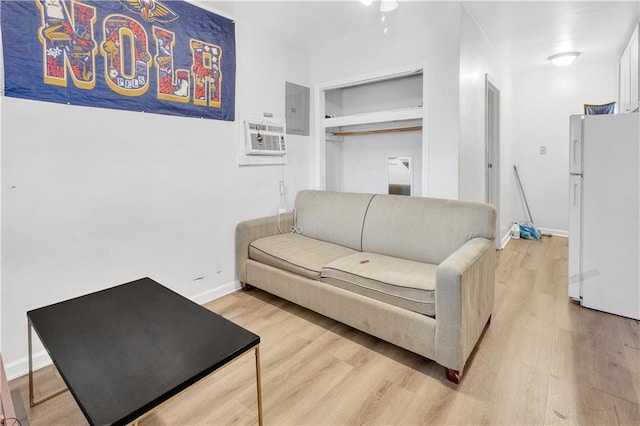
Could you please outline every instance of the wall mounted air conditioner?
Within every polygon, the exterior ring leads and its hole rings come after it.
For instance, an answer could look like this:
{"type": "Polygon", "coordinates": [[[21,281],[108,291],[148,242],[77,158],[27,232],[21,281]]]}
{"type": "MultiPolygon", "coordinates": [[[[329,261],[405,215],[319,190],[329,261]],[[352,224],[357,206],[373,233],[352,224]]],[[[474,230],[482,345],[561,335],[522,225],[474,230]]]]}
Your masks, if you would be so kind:
{"type": "Polygon", "coordinates": [[[283,121],[278,121],[270,119],[249,119],[245,121],[245,154],[255,156],[282,156],[286,154],[286,143],[285,139],[286,123],[283,121]]]}

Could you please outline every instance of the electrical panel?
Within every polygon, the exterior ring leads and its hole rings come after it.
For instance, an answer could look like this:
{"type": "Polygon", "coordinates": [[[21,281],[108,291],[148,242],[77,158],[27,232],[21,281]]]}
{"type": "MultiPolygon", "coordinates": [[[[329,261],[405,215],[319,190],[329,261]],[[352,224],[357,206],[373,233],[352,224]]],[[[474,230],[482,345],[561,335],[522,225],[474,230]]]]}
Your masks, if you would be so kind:
{"type": "Polygon", "coordinates": [[[255,156],[282,156],[286,154],[286,142],[285,138],[286,124],[284,121],[280,121],[269,119],[249,119],[245,121],[245,154],[255,156]]]}
{"type": "Polygon", "coordinates": [[[286,133],[294,135],[309,135],[309,110],[310,88],[294,84],[289,82],[285,82],[285,93],[286,129],[286,133]]]}

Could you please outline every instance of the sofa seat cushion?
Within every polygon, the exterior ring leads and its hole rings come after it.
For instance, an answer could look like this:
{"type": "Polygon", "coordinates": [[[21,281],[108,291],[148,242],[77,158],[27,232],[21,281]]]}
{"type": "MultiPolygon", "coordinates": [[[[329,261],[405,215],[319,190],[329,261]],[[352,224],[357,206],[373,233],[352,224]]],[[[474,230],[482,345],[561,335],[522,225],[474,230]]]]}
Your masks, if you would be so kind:
{"type": "Polygon", "coordinates": [[[321,272],[321,281],[399,307],[430,316],[435,316],[435,285],[437,265],[423,263],[377,254],[365,252],[358,252],[348,256],[340,258],[328,264],[321,272]]]}
{"type": "Polygon", "coordinates": [[[319,280],[321,271],[324,266],[337,259],[356,253],[353,249],[300,235],[295,233],[286,233],[259,239],[252,242],[249,247],[249,257],[253,260],[313,279],[319,280]]]}

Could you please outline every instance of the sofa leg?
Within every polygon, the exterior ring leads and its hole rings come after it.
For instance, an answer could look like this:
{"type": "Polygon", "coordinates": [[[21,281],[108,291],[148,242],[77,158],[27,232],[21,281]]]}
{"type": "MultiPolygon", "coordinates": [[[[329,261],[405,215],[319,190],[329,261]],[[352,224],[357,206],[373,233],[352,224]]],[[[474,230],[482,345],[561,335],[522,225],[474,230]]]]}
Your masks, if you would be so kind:
{"type": "Polygon", "coordinates": [[[445,373],[448,380],[456,384],[459,384],[460,379],[461,375],[459,371],[455,370],[445,367],[445,373]]]}
{"type": "Polygon", "coordinates": [[[245,291],[249,291],[254,288],[253,287],[252,285],[242,282],[241,283],[242,289],[245,291]]]}

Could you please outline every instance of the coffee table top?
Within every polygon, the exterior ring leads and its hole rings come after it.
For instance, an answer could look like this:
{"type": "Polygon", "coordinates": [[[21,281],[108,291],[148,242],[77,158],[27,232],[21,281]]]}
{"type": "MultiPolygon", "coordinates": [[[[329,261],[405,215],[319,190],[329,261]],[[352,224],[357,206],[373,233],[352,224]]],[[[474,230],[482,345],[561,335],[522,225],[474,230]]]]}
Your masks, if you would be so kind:
{"type": "Polygon", "coordinates": [[[139,280],[27,312],[32,325],[85,416],[90,424],[127,424],[260,343],[258,336],[172,291],[149,278],[139,280]]]}

